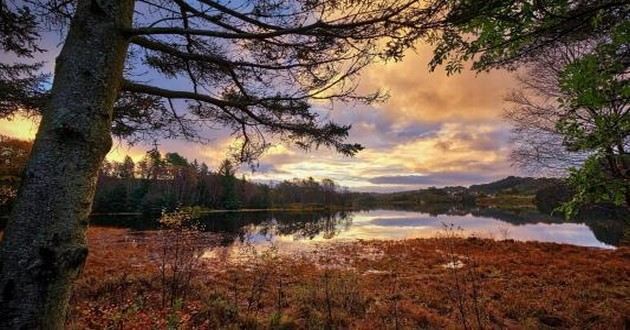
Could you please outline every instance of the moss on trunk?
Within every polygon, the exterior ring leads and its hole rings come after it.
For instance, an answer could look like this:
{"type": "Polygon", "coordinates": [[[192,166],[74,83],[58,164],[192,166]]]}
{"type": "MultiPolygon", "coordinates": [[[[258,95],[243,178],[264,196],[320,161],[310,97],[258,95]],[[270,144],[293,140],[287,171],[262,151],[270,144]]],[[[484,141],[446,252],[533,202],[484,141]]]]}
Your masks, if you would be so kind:
{"type": "Polygon", "coordinates": [[[112,143],[110,134],[113,106],[119,90],[128,43],[120,30],[130,26],[133,12],[133,0],[80,0],[63,48],[56,62],[52,96],[44,112],[34,145],[32,155],[25,172],[22,186],[6,228],[0,251],[0,328],[30,329],[35,328],[58,329],[63,328],[72,283],[81,269],[87,255],[87,247],[85,235],[97,177],[97,172],[112,143]]]}

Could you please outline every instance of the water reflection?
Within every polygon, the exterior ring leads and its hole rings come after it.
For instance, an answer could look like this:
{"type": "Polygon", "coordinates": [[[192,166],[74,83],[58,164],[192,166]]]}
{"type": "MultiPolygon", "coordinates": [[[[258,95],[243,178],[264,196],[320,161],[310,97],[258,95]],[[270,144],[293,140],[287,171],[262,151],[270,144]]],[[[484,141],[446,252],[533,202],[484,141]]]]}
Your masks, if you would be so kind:
{"type": "MultiPolygon", "coordinates": [[[[627,231],[622,220],[592,215],[573,222],[567,222],[561,218],[542,214],[530,209],[514,210],[510,211],[490,208],[469,208],[453,205],[440,205],[430,209],[396,210],[373,210],[342,212],[247,212],[213,213],[204,215],[199,219],[205,230],[220,234],[224,246],[248,244],[274,244],[292,248],[325,241],[350,241],[360,239],[397,239],[434,237],[443,231],[444,224],[451,224],[462,229],[462,234],[497,239],[512,239],[524,241],[554,242],[585,246],[608,248],[619,244],[627,231]]],[[[137,230],[157,229],[157,222],[153,219],[139,217],[100,216],[92,218],[92,225],[125,227],[137,230]]]]}

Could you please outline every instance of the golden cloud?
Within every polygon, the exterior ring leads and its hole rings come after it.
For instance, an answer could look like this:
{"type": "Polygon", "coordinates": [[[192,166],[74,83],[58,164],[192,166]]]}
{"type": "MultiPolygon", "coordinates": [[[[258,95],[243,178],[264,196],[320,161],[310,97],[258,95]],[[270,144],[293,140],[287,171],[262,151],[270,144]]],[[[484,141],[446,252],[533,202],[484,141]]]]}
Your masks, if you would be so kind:
{"type": "Polygon", "coordinates": [[[434,173],[443,173],[447,179],[449,173],[491,174],[497,176],[510,174],[509,164],[506,158],[507,146],[497,138],[503,131],[491,125],[469,125],[458,123],[444,124],[437,132],[403,141],[391,148],[375,149],[367,149],[354,158],[347,158],[325,151],[319,151],[312,154],[303,154],[292,152],[274,154],[263,157],[262,163],[273,165],[273,169],[266,172],[253,174],[253,178],[260,180],[283,180],[299,177],[330,178],[348,187],[360,187],[379,186],[370,181],[371,178],[386,175],[428,175],[434,173]]]}
{"type": "Polygon", "coordinates": [[[367,92],[379,89],[389,91],[390,98],[384,103],[377,107],[384,115],[402,123],[413,122],[426,122],[461,121],[472,122],[495,120],[500,117],[503,106],[503,100],[508,90],[516,86],[516,81],[511,73],[504,71],[497,71],[476,74],[468,69],[459,74],[448,77],[441,67],[434,72],[429,72],[427,65],[431,57],[432,49],[427,45],[420,45],[415,51],[411,50],[407,51],[405,58],[402,62],[379,63],[368,68],[361,78],[361,90],[367,92]]]}
{"type": "Polygon", "coordinates": [[[17,117],[10,120],[8,119],[0,119],[0,134],[11,137],[24,140],[34,140],[39,125],[38,121],[26,118],[21,117],[17,117]]]}

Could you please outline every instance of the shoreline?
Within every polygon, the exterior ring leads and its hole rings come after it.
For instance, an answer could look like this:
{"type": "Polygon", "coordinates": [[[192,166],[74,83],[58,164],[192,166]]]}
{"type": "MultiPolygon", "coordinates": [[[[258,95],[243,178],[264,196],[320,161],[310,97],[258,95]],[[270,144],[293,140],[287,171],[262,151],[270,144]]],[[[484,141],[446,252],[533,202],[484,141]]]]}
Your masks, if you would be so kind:
{"type": "MultiPolygon", "coordinates": [[[[265,212],[308,212],[331,211],[355,211],[360,209],[350,207],[346,208],[336,207],[307,208],[292,208],[289,207],[285,208],[274,208],[252,209],[251,208],[245,209],[239,209],[231,210],[227,209],[205,210],[193,210],[193,212],[200,214],[229,213],[242,213],[265,212]]],[[[89,216],[135,216],[148,215],[141,212],[116,212],[114,213],[93,213],[89,216]]],[[[158,214],[148,214],[151,215],[160,215],[158,214]]]]}

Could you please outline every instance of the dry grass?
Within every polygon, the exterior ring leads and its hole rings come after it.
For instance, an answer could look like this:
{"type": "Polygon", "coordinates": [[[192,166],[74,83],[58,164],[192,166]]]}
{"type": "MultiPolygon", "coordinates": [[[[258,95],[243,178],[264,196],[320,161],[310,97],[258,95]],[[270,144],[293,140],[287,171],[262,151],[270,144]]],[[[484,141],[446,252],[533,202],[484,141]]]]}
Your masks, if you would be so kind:
{"type": "MultiPolygon", "coordinates": [[[[160,250],[156,232],[139,235],[120,229],[91,228],[89,232],[90,254],[84,271],[76,285],[68,325],[72,328],[107,328],[124,329],[171,328],[229,329],[246,328],[346,328],[369,329],[443,328],[564,328],[623,329],[630,326],[630,249],[624,248],[612,251],[545,243],[497,242],[485,240],[448,237],[439,239],[395,241],[369,241],[321,246],[314,252],[291,256],[280,255],[273,249],[261,252],[245,251],[248,262],[233,262],[221,258],[203,259],[201,267],[196,268],[183,299],[165,307],[161,305],[160,250]]],[[[205,235],[204,242],[211,242],[213,237],[205,235]]]]}

